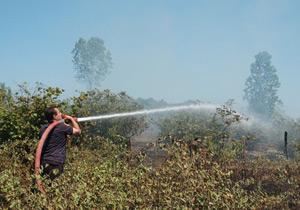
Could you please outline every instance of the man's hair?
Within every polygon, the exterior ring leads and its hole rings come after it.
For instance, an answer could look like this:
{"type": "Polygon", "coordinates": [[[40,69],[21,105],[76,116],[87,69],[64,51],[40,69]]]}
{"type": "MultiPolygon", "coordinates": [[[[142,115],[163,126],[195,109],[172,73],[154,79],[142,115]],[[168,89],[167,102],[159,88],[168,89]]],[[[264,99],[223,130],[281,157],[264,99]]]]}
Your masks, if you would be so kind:
{"type": "Polygon", "coordinates": [[[54,109],[57,107],[54,106],[46,108],[45,112],[45,116],[46,120],[50,123],[52,122],[54,118],[53,119],[53,115],[57,114],[56,110],[54,109]]]}

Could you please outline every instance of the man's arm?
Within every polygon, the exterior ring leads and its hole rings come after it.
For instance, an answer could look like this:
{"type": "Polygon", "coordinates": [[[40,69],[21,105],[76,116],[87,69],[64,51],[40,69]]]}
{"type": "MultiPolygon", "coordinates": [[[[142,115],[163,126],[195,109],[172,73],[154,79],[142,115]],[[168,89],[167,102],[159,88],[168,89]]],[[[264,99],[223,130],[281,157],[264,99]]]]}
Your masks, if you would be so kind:
{"type": "Polygon", "coordinates": [[[71,126],[73,129],[73,134],[80,134],[81,132],[81,130],[77,122],[73,117],[66,115],[66,117],[65,118],[70,120],[71,122],[71,126]]]}

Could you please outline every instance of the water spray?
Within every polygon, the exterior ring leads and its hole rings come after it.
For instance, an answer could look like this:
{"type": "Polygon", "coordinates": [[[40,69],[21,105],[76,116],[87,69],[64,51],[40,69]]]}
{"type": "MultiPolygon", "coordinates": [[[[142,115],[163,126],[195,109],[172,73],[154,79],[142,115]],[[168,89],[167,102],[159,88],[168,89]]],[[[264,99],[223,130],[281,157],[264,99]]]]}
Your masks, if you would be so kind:
{"type": "Polygon", "coordinates": [[[87,117],[77,118],[77,121],[80,122],[91,121],[104,119],[115,118],[132,116],[141,115],[145,115],[157,113],[166,112],[176,111],[185,110],[202,110],[211,111],[216,110],[217,106],[218,105],[208,104],[193,104],[191,105],[186,105],[169,107],[153,109],[142,110],[138,111],[128,112],[111,114],[96,116],[87,117]]]}

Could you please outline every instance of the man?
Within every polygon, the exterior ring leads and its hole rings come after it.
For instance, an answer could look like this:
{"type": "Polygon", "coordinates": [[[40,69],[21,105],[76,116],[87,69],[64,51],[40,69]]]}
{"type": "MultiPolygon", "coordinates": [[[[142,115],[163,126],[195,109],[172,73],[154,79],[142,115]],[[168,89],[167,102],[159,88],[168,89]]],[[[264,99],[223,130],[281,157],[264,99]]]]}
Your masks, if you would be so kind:
{"type": "Polygon", "coordinates": [[[62,115],[58,108],[54,107],[50,107],[45,110],[45,116],[49,124],[41,127],[40,134],[40,139],[49,125],[54,123],[55,125],[48,135],[42,147],[41,160],[42,171],[42,175],[52,180],[59,176],[63,171],[63,167],[66,157],[66,145],[67,135],[80,134],[81,132],[79,125],[73,117],[66,115],[62,115]],[[69,126],[67,123],[66,125],[62,118],[67,119],[71,122],[69,126]]]}

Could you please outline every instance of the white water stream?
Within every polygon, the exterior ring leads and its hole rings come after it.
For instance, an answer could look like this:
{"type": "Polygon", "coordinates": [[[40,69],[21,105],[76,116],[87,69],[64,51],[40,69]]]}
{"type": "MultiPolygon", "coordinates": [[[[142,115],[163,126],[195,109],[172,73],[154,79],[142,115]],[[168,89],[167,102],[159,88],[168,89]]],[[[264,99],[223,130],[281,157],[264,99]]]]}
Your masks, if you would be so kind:
{"type": "Polygon", "coordinates": [[[217,106],[218,105],[208,104],[194,104],[192,105],[187,105],[177,106],[162,108],[152,109],[144,110],[129,112],[119,113],[111,114],[96,116],[86,117],[78,118],[78,122],[90,121],[97,120],[113,118],[123,117],[139,115],[144,115],[162,112],[178,111],[183,110],[202,110],[209,111],[211,112],[216,110],[217,106]]]}

